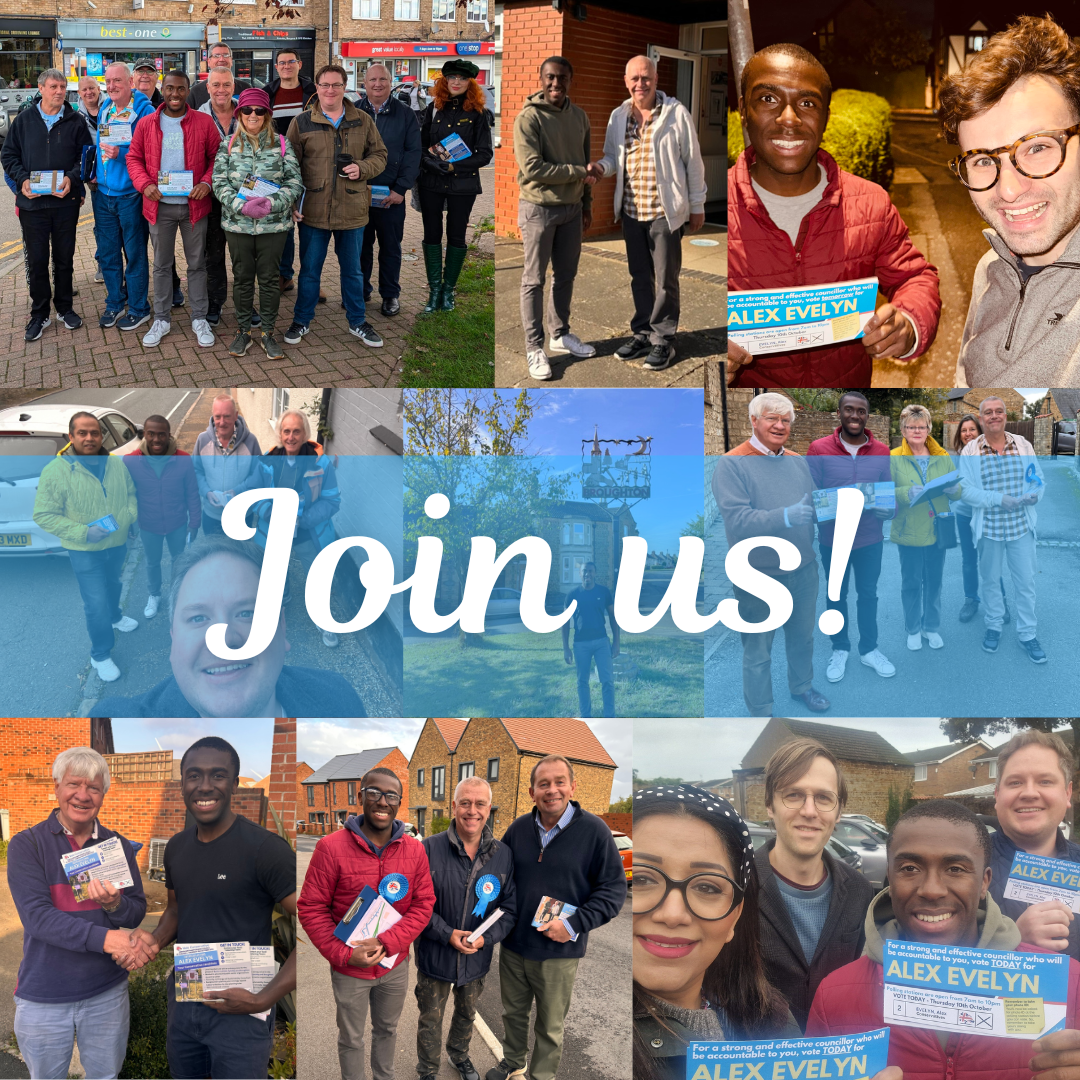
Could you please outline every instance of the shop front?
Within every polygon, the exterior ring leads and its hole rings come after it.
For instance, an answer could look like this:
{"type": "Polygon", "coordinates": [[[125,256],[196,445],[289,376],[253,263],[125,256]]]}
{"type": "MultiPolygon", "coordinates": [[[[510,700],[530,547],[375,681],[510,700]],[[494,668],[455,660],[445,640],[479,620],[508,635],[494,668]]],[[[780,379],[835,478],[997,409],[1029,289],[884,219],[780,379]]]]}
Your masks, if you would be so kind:
{"type": "Polygon", "coordinates": [[[390,68],[393,82],[432,82],[440,75],[442,65],[454,56],[465,56],[480,68],[477,81],[490,92],[492,84],[492,73],[496,46],[494,42],[455,42],[435,43],[421,42],[360,41],[341,43],[341,54],[350,76],[349,89],[357,89],[362,86],[364,72],[369,64],[378,62],[390,68]]]}
{"type": "Polygon", "coordinates": [[[178,68],[194,78],[205,32],[205,24],[190,22],[159,23],[146,21],[60,20],[58,49],[62,51],[62,68],[70,81],[88,74],[103,80],[104,69],[111,63],[122,62],[131,66],[138,58],[151,57],[160,72],[178,68]]]}
{"type": "Polygon", "coordinates": [[[52,66],[53,41],[56,35],[56,22],[51,19],[0,18],[0,89],[36,88],[38,75],[52,66]]]}
{"type": "Polygon", "coordinates": [[[271,27],[244,27],[226,26],[221,28],[221,40],[233,50],[234,72],[237,77],[252,80],[256,86],[264,85],[278,76],[274,64],[278,51],[286,47],[295,51],[302,64],[301,73],[308,78],[314,78],[316,29],[312,27],[275,26],[271,27]]]}

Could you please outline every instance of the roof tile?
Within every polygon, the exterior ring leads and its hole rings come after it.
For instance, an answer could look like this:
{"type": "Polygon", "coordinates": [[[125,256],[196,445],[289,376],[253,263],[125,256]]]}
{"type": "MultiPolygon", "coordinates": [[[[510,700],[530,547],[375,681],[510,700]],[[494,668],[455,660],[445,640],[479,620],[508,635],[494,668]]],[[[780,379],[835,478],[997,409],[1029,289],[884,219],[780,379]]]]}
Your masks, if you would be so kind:
{"type": "Polygon", "coordinates": [[[454,751],[469,721],[457,718],[431,718],[450,750],[454,751]]]}
{"type": "Polygon", "coordinates": [[[543,754],[560,754],[572,759],[613,767],[617,766],[585,721],[572,718],[502,718],[502,722],[519,750],[543,754]]]}
{"type": "Polygon", "coordinates": [[[323,783],[331,781],[360,779],[366,772],[375,767],[397,747],[390,747],[366,750],[359,753],[337,755],[301,782],[307,784],[323,783]]]}

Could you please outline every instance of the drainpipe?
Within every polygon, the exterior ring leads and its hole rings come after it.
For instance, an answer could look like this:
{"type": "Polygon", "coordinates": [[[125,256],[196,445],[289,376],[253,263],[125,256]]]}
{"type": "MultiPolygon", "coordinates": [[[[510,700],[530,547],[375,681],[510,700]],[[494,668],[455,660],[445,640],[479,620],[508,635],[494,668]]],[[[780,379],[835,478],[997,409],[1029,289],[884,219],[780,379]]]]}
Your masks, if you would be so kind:
{"type": "Polygon", "coordinates": [[[318,421],[319,432],[316,433],[320,435],[322,430],[328,427],[328,420],[331,398],[333,391],[331,388],[323,388],[318,421]]]}
{"type": "Polygon", "coordinates": [[[329,0],[328,29],[329,36],[328,57],[327,63],[331,65],[334,61],[333,53],[334,29],[334,0],[329,0]]]}

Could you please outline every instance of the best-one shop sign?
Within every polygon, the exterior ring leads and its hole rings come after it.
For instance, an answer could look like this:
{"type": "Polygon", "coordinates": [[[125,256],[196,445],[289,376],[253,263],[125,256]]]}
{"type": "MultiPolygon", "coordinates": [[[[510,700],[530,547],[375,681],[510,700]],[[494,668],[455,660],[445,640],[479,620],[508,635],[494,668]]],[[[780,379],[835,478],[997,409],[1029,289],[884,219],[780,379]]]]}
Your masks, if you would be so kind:
{"type": "Polygon", "coordinates": [[[204,33],[204,24],[165,24],[137,21],[113,21],[61,20],[58,25],[60,38],[69,46],[80,46],[95,45],[104,42],[127,42],[138,43],[152,41],[166,45],[191,45],[202,41],[204,33]]]}
{"type": "Polygon", "coordinates": [[[342,42],[342,56],[347,58],[424,56],[471,55],[492,55],[495,51],[495,42],[485,42],[427,43],[371,41],[367,42],[342,42]]]}

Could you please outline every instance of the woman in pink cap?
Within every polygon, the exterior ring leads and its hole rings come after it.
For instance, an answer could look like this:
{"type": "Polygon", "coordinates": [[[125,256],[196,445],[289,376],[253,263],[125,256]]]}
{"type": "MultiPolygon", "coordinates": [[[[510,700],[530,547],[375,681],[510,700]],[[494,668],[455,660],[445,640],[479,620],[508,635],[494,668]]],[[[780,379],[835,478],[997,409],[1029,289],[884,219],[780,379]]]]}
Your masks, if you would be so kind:
{"type": "Polygon", "coordinates": [[[275,132],[269,98],[264,89],[250,88],[240,94],[237,111],[239,122],[234,135],[221,143],[213,170],[213,190],[222,207],[222,225],[229,246],[234,276],[233,297],[239,330],[229,349],[230,355],[243,356],[252,345],[251,324],[256,278],[259,284],[259,310],[261,317],[261,342],[268,359],[280,359],[285,355],[273,335],[280,301],[279,265],[286,238],[292,225],[292,211],[303,191],[300,169],[292,147],[286,139],[275,132]]]}

